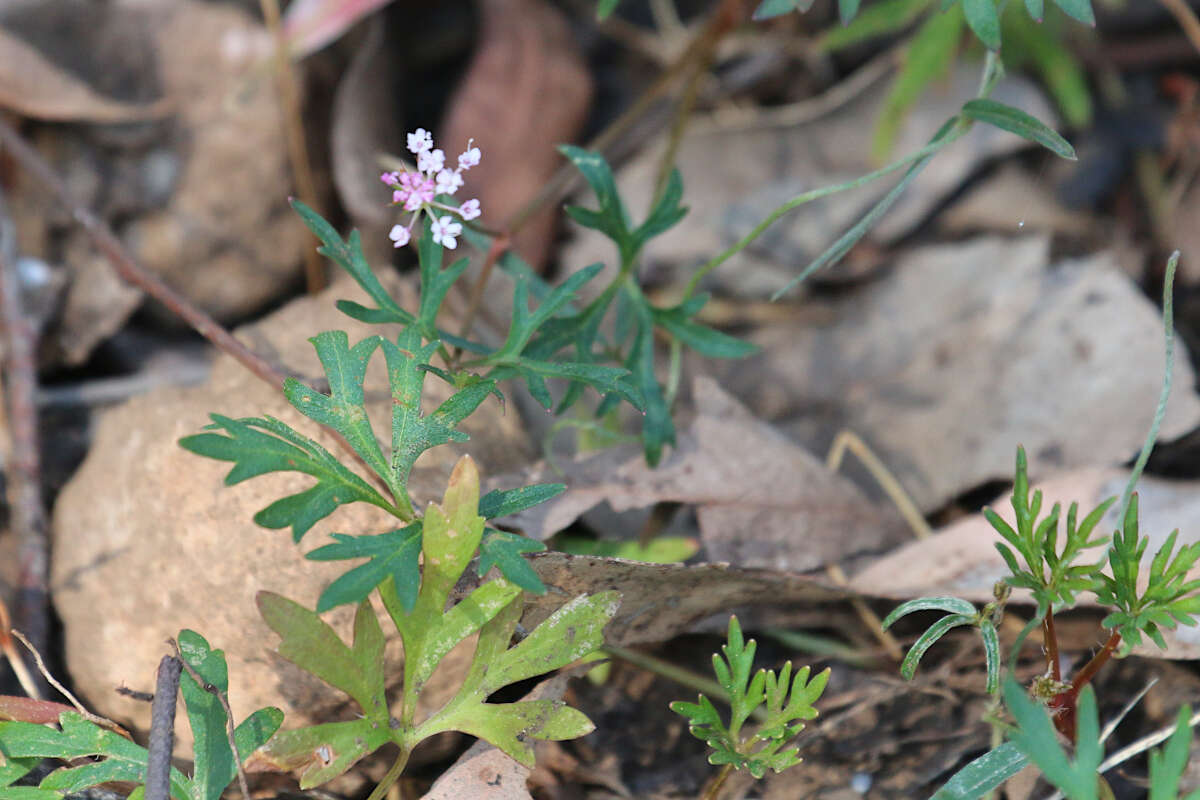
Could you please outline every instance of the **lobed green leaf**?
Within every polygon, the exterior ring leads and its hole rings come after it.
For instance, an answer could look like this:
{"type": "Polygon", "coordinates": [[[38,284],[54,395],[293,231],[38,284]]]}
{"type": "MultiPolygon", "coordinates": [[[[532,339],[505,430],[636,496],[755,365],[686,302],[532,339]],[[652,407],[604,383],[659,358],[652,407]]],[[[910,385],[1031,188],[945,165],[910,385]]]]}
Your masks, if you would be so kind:
{"type": "Polygon", "coordinates": [[[335,631],[314,612],[280,595],[264,591],[257,594],[257,602],[263,621],[282,638],[276,651],[284,658],[330,685],[343,691],[356,701],[368,718],[376,722],[387,717],[387,704],[384,696],[383,655],[384,638],[373,610],[367,600],[360,603],[355,619],[355,638],[351,648],[345,645],[335,631]]]}
{"type": "Polygon", "coordinates": [[[179,439],[180,445],[191,452],[214,459],[234,462],[234,466],[226,476],[225,483],[231,485],[266,473],[278,471],[296,471],[317,478],[318,483],[309,489],[274,502],[255,515],[255,523],[268,528],[292,527],[294,541],[298,542],[315,523],[329,515],[340,505],[355,502],[368,502],[399,516],[401,511],[358,475],[344,466],[322,446],[272,417],[235,419],[212,413],[213,427],[222,429],[228,434],[202,433],[179,439]]]}
{"type": "Polygon", "coordinates": [[[398,598],[405,608],[410,610],[415,602],[420,582],[419,557],[421,546],[422,521],[417,521],[404,528],[375,535],[354,536],[332,533],[335,543],[321,547],[306,554],[308,560],[323,561],[368,558],[367,562],[352,569],[337,578],[321,593],[316,611],[322,613],[342,604],[361,602],[388,577],[392,578],[398,598]]]}
{"type": "Polygon", "coordinates": [[[383,287],[370,268],[362,251],[360,234],[356,231],[352,232],[348,241],[344,240],[327,221],[305,204],[292,198],[290,203],[310,230],[323,244],[317,251],[327,257],[349,274],[379,306],[374,310],[349,301],[339,301],[337,306],[343,313],[365,322],[412,324],[415,320],[413,315],[399,307],[383,287]]]}

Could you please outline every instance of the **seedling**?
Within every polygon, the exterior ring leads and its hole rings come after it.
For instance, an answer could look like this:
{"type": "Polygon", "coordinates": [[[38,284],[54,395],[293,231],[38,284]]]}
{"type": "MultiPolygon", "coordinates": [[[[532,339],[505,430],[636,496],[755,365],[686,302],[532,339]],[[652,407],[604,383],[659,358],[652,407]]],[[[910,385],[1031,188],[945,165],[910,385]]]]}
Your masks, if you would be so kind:
{"type": "Polygon", "coordinates": [[[761,669],[751,677],[756,644],[754,640],[745,641],[736,617],[730,617],[727,644],[722,646],[723,657],[713,654],[713,666],[718,682],[727,691],[732,709],[730,722],[726,725],[710,699],[701,693],[697,703],[675,701],[670,706],[673,711],[687,718],[691,734],[706,742],[710,749],[709,763],[724,767],[707,795],[714,796],[716,788],[733,769],[744,769],[760,780],[770,770],[777,773],[799,764],[798,747],[786,747],[805,726],[805,721],[816,718],[818,713],[814,705],[824,690],[830,675],[829,668],[810,678],[810,668],[805,666],[792,675],[791,661],[786,663],[779,672],[761,669]],[[766,717],[752,733],[743,733],[743,726],[761,706],[766,717]]]}

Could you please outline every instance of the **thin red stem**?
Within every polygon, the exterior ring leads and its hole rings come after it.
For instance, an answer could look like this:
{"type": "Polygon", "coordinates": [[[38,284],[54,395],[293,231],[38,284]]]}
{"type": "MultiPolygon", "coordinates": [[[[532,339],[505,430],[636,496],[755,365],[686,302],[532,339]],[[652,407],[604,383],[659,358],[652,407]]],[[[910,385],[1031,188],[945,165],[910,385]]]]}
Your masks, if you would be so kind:
{"type": "Polygon", "coordinates": [[[1054,717],[1056,729],[1073,742],[1075,741],[1078,696],[1083,687],[1087,685],[1102,667],[1109,661],[1121,642],[1120,633],[1114,629],[1100,651],[1075,675],[1068,690],[1054,697],[1049,704],[1054,717]]]}
{"type": "Polygon", "coordinates": [[[1055,682],[1061,681],[1060,660],[1053,614],[1052,610],[1046,613],[1042,624],[1044,640],[1043,648],[1048,665],[1048,671],[1055,682]]]}

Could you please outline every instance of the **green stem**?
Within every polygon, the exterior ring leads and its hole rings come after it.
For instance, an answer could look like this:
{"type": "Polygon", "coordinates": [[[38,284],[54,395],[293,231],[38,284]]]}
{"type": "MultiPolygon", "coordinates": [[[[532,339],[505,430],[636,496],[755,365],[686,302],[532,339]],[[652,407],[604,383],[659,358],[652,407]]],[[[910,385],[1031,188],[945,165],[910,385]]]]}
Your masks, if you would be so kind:
{"type": "Polygon", "coordinates": [[[700,800],[716,800],[720,789],[733,770],[733,765],[727,763],[708,785],[701,796],[700,800]]]}
{"type": "Polygon", "coordinates": [[[1173,379],[1173,349],[1174,341],[1173,318],[1173,285],[1176,269],[1181,254],[1177,249],[1169,258],[1164,276],[1163,297],[1163,318],[1165,349],[1164,377],[1159,400],[1151,426],[1122,495],[1118,519],[1124,519],[1132,493],[1151,454],[1161,423],[1164,417],[1173,379]]]}
{"type": "MultiPolygon", "coordinates": [[[[733,704],[728,691],[715,681],[666,661],[642,652],[608,644],[602,650],[607,654],[704,694],[711,698],[720,700],[729,705],[733,704]]],[[[766,722],[766,710],[759,706],[752,714],[757,722],[766,722]]]]}
{"type": "MultiPolygon", "coordinates": [[[[739,253],[775,222],[791,210],[805,204],[830,195],[859,187],[911,165],[916,169],[924,166],[922,162],[967,133],[973,125],[973,121],[960,118],[951,128],[922,148],[886,166],[853,180],[803,193],[789,200],[772,212],[748,234],[732,246],[702,266],[689,280],[684,293],[685,300],[693,295],[702,279],[729,258],[739,253]]],[[[995,53],[989,51],[986,57],[976,98],[987,98],[1002,74],[1002,67],[995,53]]],[[[805,277],[810,272],[826,263],[826,259],[818,258],[802,275],[790,282],[789,287],[805,277]]],[[[895,199],[888,196],[876,208],[883,204],[889,205],[895,199]]],[[[828,252],[836,249],[841,243],[840,239],[828,252]]]]}
{"type": "Polygon", "coordinates": [[[967,129],[964,125],[962,129],[955,131],[888,165],[858,178],[839,184],[805,192],[787,201],[772,212],[748,234],[725,251],[712,259],[696,271],[688,282],[684,294],[684,299],[691,297],[704,277],[731,257],[742,251],[769,227],[790,211],[800,206],[833,194],[863,186],[933,154],[963,135],[967,129]]]}
{"type": "Polygon", "coordinates": [[[386,794],[391,787],[398,779],[406,766],[411,751],[410,748],[402,747],[399,754],[388,772],[368,797],[368,800],[381,800],[386,794]]]}

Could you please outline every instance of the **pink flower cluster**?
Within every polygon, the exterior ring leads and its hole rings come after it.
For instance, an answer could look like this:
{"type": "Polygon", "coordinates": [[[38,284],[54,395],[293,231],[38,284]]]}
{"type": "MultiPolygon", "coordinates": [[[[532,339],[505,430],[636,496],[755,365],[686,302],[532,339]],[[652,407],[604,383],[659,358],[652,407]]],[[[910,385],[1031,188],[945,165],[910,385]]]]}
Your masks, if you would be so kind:
{"type": "Polygon", "coordinates": [[[461,174],[481,161],[480,149],[473,146],[473,139],[468,141],[467,148],[457,159],[457,169],[446,169],[444,152],[440,149],[434,149],[432,135],[422,127],[407,135],[407,149],[417,157],[417,172],[385,172],[380,177],[383,183],[393,188],[392,204],[402,206],[406,212],[414,212],[406,225],[396,224],[388,235],[397,249],[410,242],[412,228],[423,212],[428,213],[432,221],[431,228],[434,241],[447,249],[455,249],[463,226],[448,214],[439,214],[440,211],[448,211],[468,221],[481,216],[480,204],[477,199],[468,200],[457,207],[438,202],[435,197],[452,195],[465,183],[461,174]]]}

